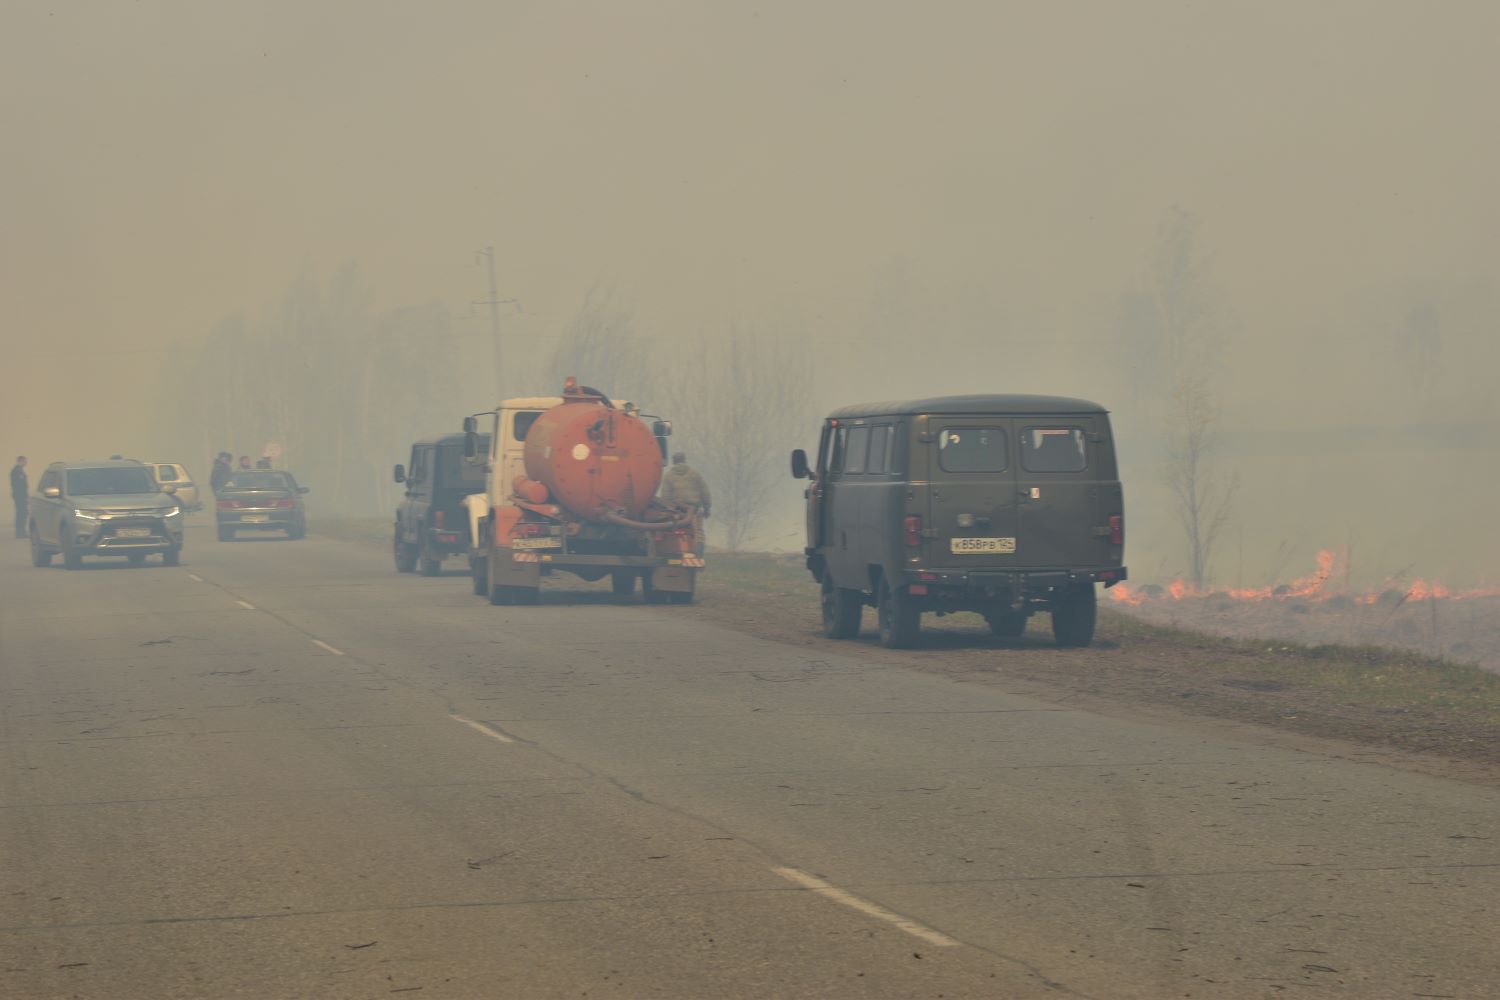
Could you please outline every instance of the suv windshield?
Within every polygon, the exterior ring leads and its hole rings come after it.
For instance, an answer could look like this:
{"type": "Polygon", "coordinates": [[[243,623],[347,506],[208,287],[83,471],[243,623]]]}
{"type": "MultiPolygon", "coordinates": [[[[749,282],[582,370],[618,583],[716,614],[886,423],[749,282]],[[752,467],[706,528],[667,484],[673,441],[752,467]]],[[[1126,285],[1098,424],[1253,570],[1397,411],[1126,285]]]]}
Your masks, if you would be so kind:
{"type": "Polygon", "coordinates": [[[160,491],[146,466],[134,468],[122,467],[66,470],[66,493],[71,496],[87,496],[154,493],[160,491]]]}
{"type": "Polygon", "coordinates": [[[294,488],[288,473],[259,471],[239,473],[225,483],[223,489],[266,490],[289,490],[294,488]]]}

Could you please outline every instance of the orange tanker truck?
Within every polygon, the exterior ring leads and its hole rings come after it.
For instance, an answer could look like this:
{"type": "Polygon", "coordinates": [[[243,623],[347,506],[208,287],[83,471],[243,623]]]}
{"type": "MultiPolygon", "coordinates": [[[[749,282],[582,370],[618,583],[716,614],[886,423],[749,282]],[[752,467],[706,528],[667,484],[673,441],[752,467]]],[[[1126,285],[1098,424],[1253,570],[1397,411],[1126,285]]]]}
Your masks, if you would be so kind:
{"type": "Polygon", "coordinates": [[[610,577],[615,595],[631,595],[640,579],[646,603],[691,603],[702,558],[694,554],[694,512],[657,500],[671,425],[659,419],[649,426],[634,406],[615,401],[569,377],[561,397],[507,399],[496,410],[464,419],[466,457],[479,462],[478,418],[491,415],[494,423],[486,469],[487,492],[467,497],[474,592],[497,604],[535,604],[542,577],[561,570],[591,581],[610,577]]]}

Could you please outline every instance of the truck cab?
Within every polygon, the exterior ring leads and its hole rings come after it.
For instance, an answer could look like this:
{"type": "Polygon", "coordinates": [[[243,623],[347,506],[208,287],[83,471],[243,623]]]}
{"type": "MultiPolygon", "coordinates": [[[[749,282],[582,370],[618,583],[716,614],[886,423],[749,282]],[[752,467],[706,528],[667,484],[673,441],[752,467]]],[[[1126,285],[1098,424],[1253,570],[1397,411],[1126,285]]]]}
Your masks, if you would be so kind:
{"type": "Polygon", "coordinates": [[[1049,611],[1058,644],[1084,647],[1093,640],[1097,582],[1109,587],[1125,579],[1123,498],[1107,410],[1093,402],[1052,396],[975,395],[853,406],[834,411],[824,422],[815,461],[799,450],[792,454],[793,475],[811,480],[807,490],[807,566],[821,587],[825,634],[846,639],[857,635],[864,606],[876,607],[882,645],[900,647],[915,643],[922,613],[974,612],[983,615],[997,636],[1019,637],[1034,612],[1049,611]]]}
{"type": "MultiPolygon", "coordinates": [[[[484,491],[483,467],[465,459],[465,435],[450,434],[414,442],[411,448],[408,465],[395,465],[393,479],[405,487],[405,497],[395,512],[393,551],[397,572],[419,571],[425,576],[437,576],[446,557],[468,553],[469,545],[465,497],[484,491]]],[[[483,435],[483,446],[488,445],[488,435],[483,435]]]]}

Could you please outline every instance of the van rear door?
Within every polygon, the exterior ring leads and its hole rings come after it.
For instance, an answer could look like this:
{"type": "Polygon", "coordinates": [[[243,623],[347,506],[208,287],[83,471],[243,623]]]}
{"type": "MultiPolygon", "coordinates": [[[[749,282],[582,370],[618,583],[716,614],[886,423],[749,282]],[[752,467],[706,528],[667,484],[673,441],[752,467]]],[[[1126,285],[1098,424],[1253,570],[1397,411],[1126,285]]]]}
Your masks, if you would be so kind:
{"type": "Polygon", "coordinates": [[[934,568],[975,569],[1006,569],[1016,564],[1019,532],[1015,450],[1010,419],[997,416],[929,416],[919,441],[926,454],[930,484],[927,524],[923,533],[926,551],[921,562],[934,568]]]}
{"type": "Polygon", "coordinates": [[[1021,563],[1028,568],[1088,568],[1107,563],[1109,554],[1108,521],[1104,511],[1102,475],[1109,473],[1095,443],[1100,439],[1100,416],[1045,416],[1016,418],[1013,422],[1018,490],[1018,549],[1021,563]]]}

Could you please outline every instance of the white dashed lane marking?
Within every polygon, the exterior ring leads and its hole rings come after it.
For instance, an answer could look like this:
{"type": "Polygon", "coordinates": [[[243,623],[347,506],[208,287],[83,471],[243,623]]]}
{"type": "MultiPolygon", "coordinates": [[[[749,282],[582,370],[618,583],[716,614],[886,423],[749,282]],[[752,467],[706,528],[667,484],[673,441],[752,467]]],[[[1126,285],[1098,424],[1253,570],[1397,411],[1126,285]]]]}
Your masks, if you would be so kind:
{"type": "Polygon", "coordinates": [[[339,656],[345,655],[344,652],[321,640],[317,639],[311,639],[312,643],[334,655],[339,656]]]}
{"type": "Polygon", "coordinates": [[[195,582],[201,583],[204,582],[202,578],[196,574],[188,574],[189,578],[195,582]]]}
{"type": "Polygon", "coordinates": [[[513,739],[502,732],[483,723],[454,714],[450,716],[453,720],[497,741],[508,744],[515,743],[513,739]]]}
{"type": "Polygon", "coordinates": [[[961,942],[924,925],[850,893],[800,869],[783,867],[772,869],[775,873],[830,900],[887,923],[931,945],[941,947],[958,947],[961,942]]]}
{"type": "Polygon", "coordinates": [[[238,600],[235,602],[243,608],[249,610],[256,610],[255,606],[248,602],[243,600],[238,600]]]}

